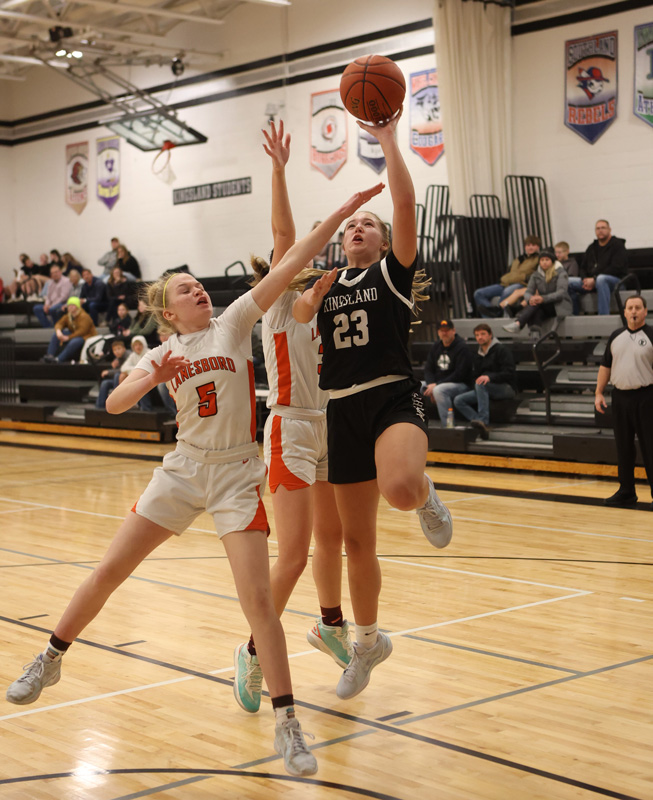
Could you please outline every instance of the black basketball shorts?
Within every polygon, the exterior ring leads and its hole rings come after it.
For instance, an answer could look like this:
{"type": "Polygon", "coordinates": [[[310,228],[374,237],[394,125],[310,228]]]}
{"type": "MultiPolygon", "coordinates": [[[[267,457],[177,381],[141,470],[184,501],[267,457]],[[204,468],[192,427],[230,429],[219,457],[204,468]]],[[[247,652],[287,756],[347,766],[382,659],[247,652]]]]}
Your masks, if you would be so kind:
{"type": "Polygon", "coordinates": [[[420,383],[411,377],[404,380],[378,386],[344,397],[330,400],[327,407],[328,441],[328,480],[335,484],[354,483],[376,479],[375,446],[377,438],[389,427],[398,423],[411,423],[427,433],[427,421],[422,397],[419,392],[420,383]]]}

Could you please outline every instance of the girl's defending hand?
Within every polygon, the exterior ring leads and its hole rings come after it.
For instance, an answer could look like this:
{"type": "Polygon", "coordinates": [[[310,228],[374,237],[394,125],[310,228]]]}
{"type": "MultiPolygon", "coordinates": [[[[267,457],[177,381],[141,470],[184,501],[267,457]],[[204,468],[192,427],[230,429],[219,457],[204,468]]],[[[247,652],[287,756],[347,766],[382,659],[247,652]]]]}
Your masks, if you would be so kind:
{"type": "Polygon", "coordinates": [[[283,169],[289,160],[291,134],[287,134],[284,140],[284,123],[280,119],[278,131],[275,125],[274,121],[270,120],[270,134],[264,129],[261,130],[267,142],[262,145],[266,153],[272,158],[274,169],[283,169]]]}
{"type": "Polygon", "coordinates": [[[346,201],[339,211],[339,214],[343,215],[345,219],[355,212],[359,207],[367,202],[373,197],[381,193],[381,191],[385,188],[385,184],[381,182],[366,190],[358,192],[346,201]]]}
{"type": "Polygon", "coordinates": [[[171,351],[167,351],[163,356],[159,365],[152,359],[151,363],[154,368],[153,374],[157,383],[164,383],[172,379],[182,368],[187,366],[191,363],[186,357],[178,355],[173,355],[171,351]]]}

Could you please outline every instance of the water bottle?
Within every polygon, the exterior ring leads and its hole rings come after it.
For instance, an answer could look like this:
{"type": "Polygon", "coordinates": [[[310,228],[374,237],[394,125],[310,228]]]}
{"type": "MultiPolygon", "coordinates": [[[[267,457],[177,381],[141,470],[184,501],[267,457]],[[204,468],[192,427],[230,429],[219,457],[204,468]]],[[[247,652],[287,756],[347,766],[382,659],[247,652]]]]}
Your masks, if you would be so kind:
{"type": "Polygon", "coordinates": [[[446,427],[449,428],[453,428],[455,427],[454,422],[454,414],[453,409],[451,406],[448,410],[446,422],[446,427]]]}

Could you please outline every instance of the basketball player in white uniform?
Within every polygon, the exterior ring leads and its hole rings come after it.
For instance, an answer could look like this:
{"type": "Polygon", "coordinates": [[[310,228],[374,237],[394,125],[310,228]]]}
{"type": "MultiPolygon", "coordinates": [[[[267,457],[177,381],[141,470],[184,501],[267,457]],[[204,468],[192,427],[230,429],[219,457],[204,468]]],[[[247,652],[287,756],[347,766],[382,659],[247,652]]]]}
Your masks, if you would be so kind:
{"type": "MultiPolygon", "coordinates": [[[[312,530],[315,538],[312,568],[322,615],[306,636],[311,644],[331,656],[344,670],[353,653],[346,621],[341,608],[342,554],[342,532],[332,485],[328,483],[326,408],[328,396],[317,384],[322,361],[321,342],[315,319],[304,325],[293,320],[292,307],[299,293],[288,290],[277,299],[263,316],[262,335],[269,389],[267,404],[270,410],[264,433],[264,451],[273,506],[279,555],[271,570],[272,598],[280,617],[307,562],[312,530]]],[[[278,130],[272,122],[263,147],[272,159],[272,225],[274,248],[270,267],[260,259],[251,259],[257,277],[276,270],[284,255],[295,242],[295,228],[285,178],[285,169],[290,153],[290,135],[285,137],[282,120],[278,130]]],[[[234,694],[243,709],[254,714],[260,708],[262,676],[254,636],[236,648],[234,694]]]]}
{"type": "Polygon", "coordinates": [[[391,250],[387,228],[375,214],[360,210],[345,225],[342,247],[349,263],[323,300],[316,301],[307,291],[296,301],[294,315],[300,322],[312,319],[316,311],[324,349],[320,386],[331,393],[328,407],[329,479],[334,483],[348,559],[349,585],[356,629],[355,654],[336,686],[340,699],[353,698],[369,684],[371,670],[392,653],[391,638],[378,630],[377,616],[381,577],[376,551],[376,517],[380,493],[395,509],[408,510],[417,509],[423,531],[433,546],[444,547],[450,542],[452,530],[451,517],[424,471],[427,451],[426,421],[422,402],[408,356],[408,337],[412,304],[411,289],[417,258],[417,243],[414,188],[394,135],[400,114],[384,125],[358,125],[378,139],[386,158],[388,181],[393,203],[393,238],[391,250]]]}
{"type": "MultiPolygon", "coordinates": [[[[318,228],[294,245],[271,275],[231,305],[220,318],[212,318],[212,302],[199,281],[185,273],[168,274],[150,286],[148,296],[150,310],[174,332],[167,341],[149,353],[109,397],[106,410],[117,415],[129,409],[158,384],[165,382],[177,405],[178,441],[175,451],[168,454],[123,524],[96,570],[81,584],[54,630],[48,646],[7,690],[7,701],[22,705],[36,701],[44,688],[59,682],[63,654],[102,608],[112,593],[145,558],[173,534],[180,535],[203,510],[212,514],[218,535],[222,538],[230,562],[241,605],[254,634],[276,717],[274,745],[291,775],[310,775],[317,771],[316,761],[306,746],[294,709],[284,634],[271,598],[267,541],[268,524],[261,501],[266,467],[258,460],[255,433],[251,331],[255,322],[266,312],[308,260],[325,245],[343,220],[368,198],[381,191],[382,184],[354,196],[318,228]]],[[[326,292],[336,273],[323,277],[316,294],[326,292]]]]}

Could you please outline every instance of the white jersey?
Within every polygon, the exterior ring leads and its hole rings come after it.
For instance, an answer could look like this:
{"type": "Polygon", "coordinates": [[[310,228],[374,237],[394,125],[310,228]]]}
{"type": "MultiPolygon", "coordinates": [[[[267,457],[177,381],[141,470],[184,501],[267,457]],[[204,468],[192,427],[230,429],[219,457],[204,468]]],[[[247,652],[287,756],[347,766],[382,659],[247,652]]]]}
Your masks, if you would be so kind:
{"type": "Polygon", "coordinates": [[[318,382],[322,358],[322,344],[316,319],[308,323],[299,323],[293,318],[292,307],[300,293],[287,291],[283,293],[263,316],[262,337],[269,390],[267,407],[281,414],[304,419],[322,416],[328,400],[328,394],[319,388],[318,382]]]}
{"type": "Polygon", "coordinates": [[[251,333],[253,326],[263,313],[249,292],[230,305],[220,317],[211,319],[208,327],[196,333],[172,335],[168,340],[152,350],[138,363],[137,368],[153,373],[152,360],[159,363],[166,352],[187,357],[191,363],[166,384],[177,407],[178,443],[185,443],[202,451],[224,451],[247,446],[256,441],[256,406],[251,341],[251,333]]]}

